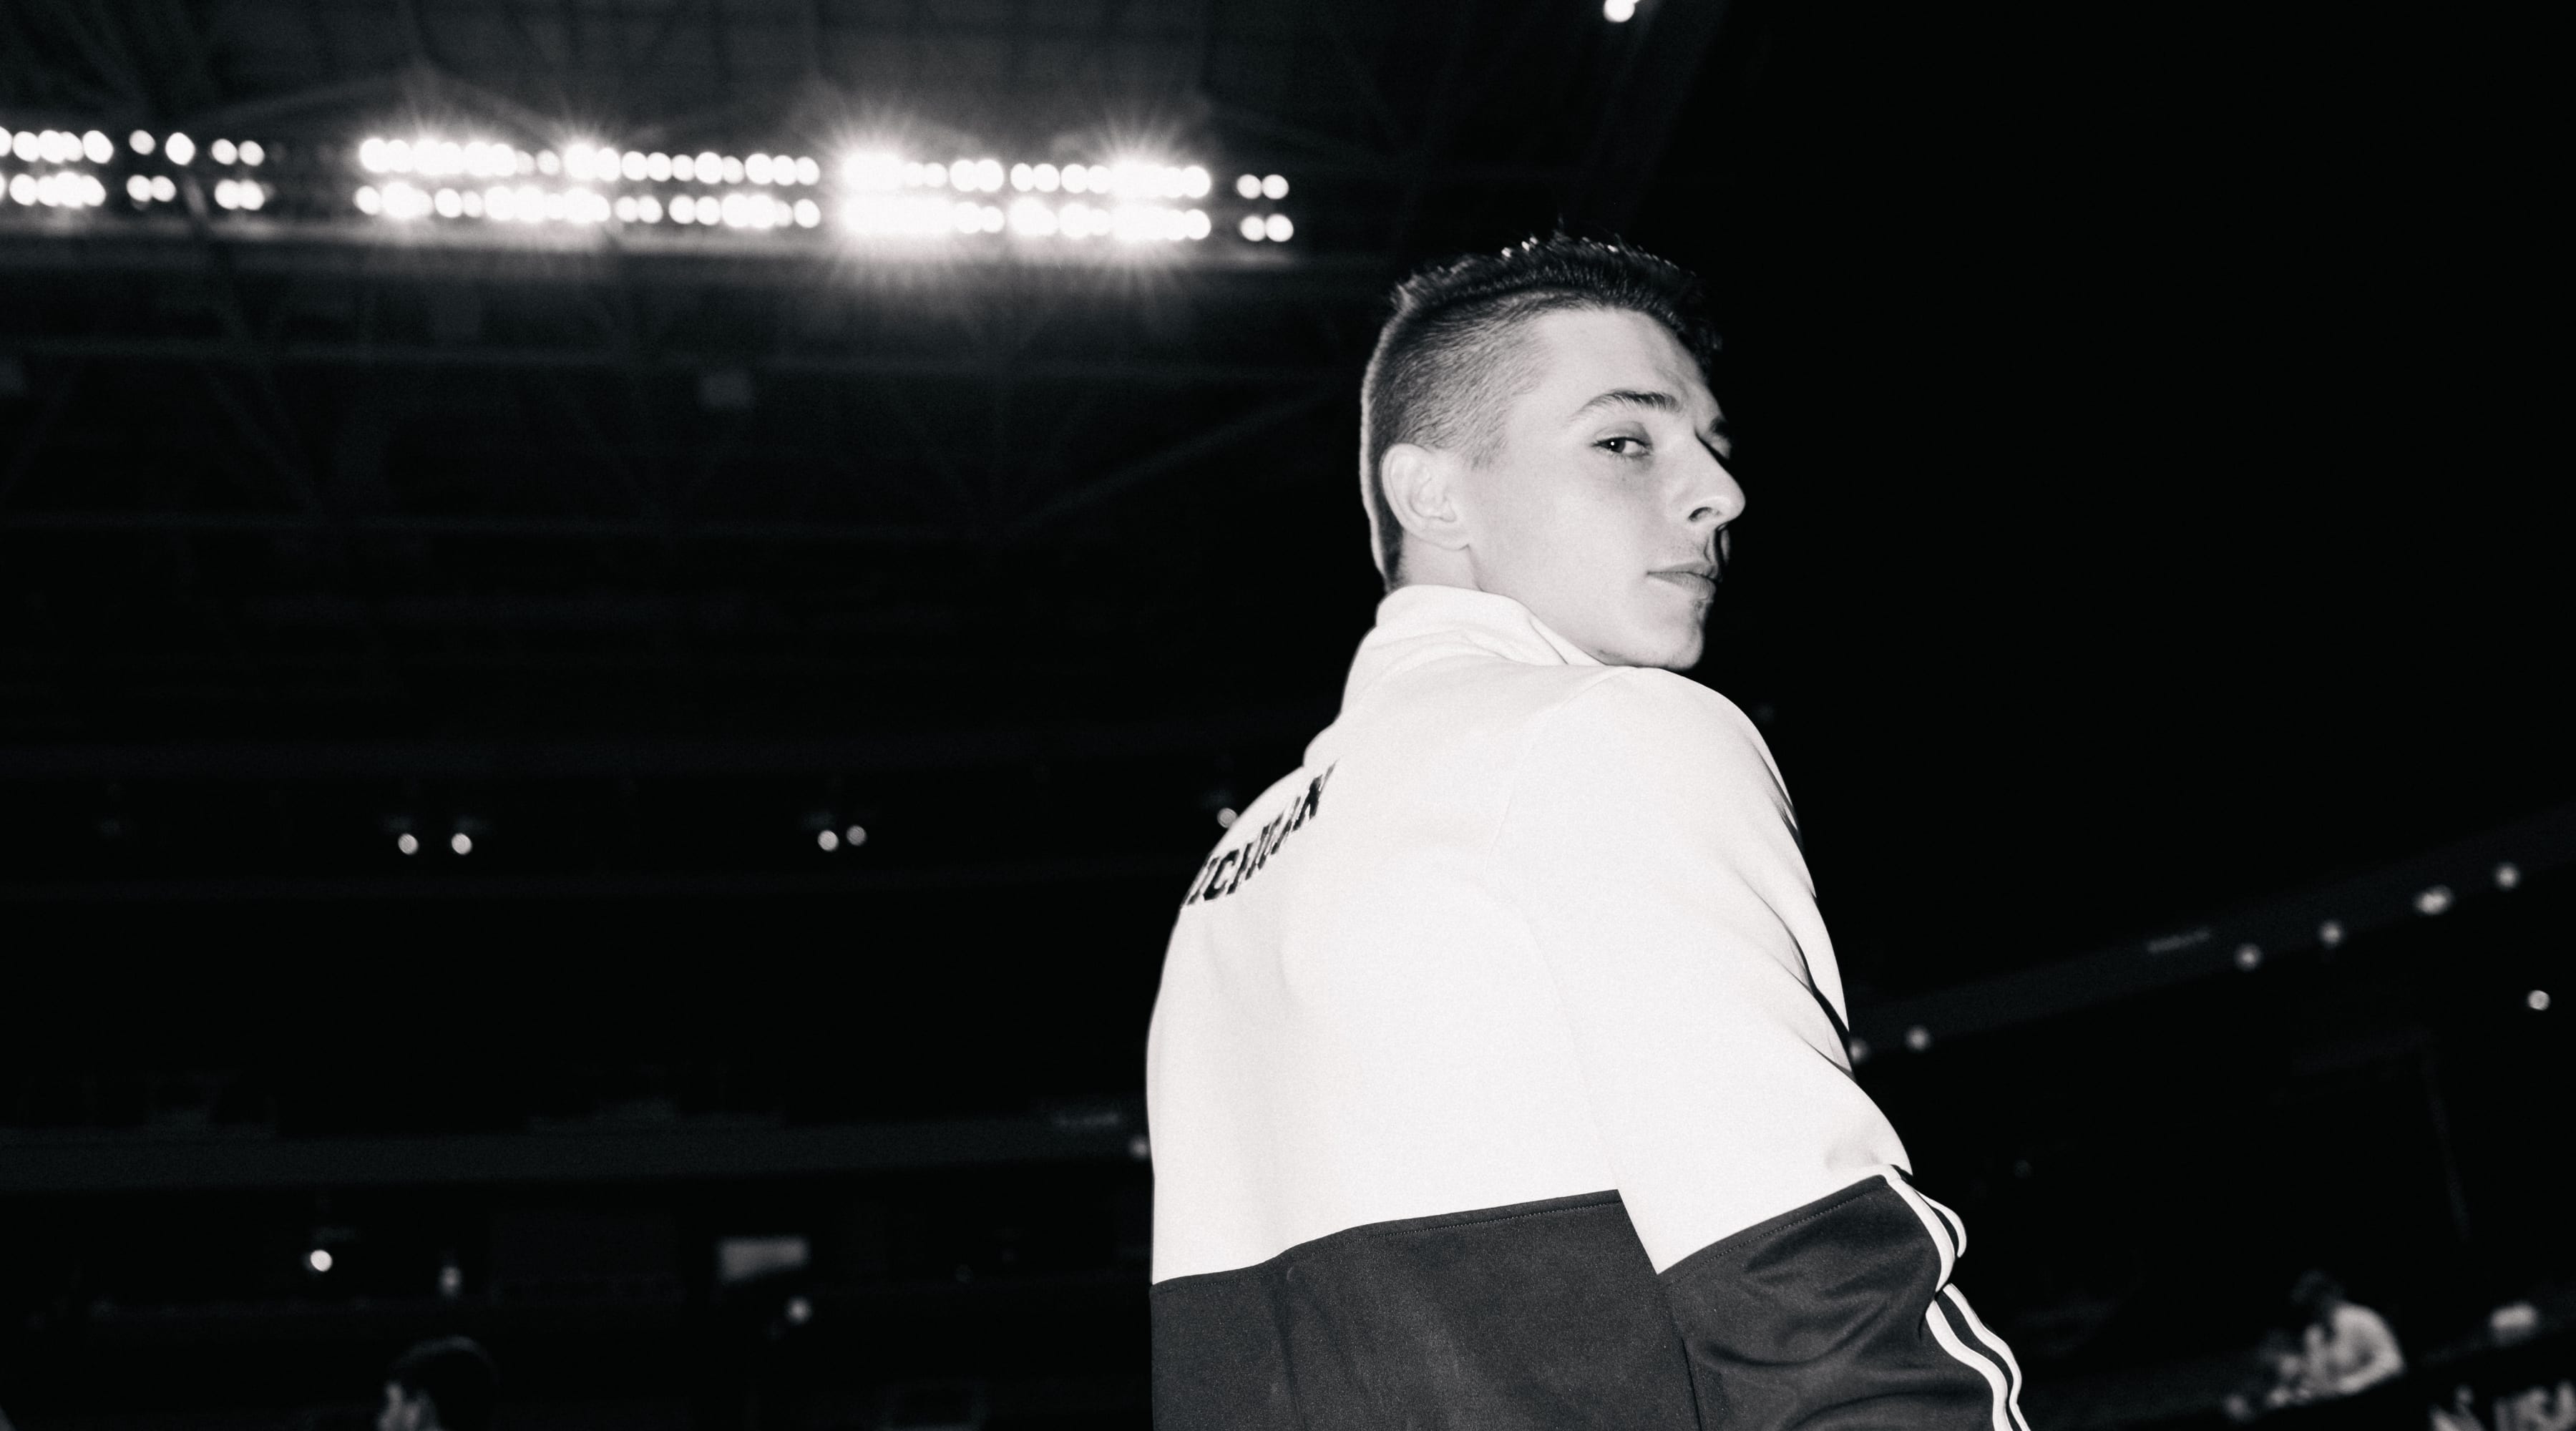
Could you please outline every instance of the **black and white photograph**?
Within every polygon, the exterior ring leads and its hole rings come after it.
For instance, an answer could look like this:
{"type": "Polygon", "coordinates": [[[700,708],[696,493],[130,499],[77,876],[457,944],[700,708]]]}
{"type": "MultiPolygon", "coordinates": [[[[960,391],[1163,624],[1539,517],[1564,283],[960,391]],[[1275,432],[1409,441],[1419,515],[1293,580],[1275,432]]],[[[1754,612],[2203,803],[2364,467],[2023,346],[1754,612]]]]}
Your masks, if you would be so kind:
{"type": "Polygon", "coordinates": [[[2274,3],[2215,8],[1782,0],[0,0],[0,1431],[2576,1431],[2576,461],[2570,457],[2566,44],[2538,7],[2274,3]]]}

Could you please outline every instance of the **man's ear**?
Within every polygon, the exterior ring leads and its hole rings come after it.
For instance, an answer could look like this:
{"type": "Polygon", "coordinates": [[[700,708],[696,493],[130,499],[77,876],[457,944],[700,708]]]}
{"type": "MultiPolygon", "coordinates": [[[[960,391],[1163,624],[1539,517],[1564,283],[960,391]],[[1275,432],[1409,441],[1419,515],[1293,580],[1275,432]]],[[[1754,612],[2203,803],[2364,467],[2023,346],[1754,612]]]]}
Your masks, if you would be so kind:
{"type": "Polygon", "coordinates": [[[1380,478],[1386,502],[1406,534],[1436,549],[1455,551],[1467,546],[1468,535],[1459,498],[1460,458],[1409,442],[1390,445],[1380,459],[1380,478]]]}

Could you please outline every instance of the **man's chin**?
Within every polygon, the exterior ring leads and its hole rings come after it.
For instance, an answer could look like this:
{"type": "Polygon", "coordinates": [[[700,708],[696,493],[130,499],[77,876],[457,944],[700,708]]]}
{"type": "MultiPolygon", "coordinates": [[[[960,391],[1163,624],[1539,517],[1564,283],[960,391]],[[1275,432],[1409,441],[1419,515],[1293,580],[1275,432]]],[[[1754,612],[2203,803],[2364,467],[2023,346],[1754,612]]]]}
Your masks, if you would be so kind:
{"type": "Polygon", "coordinates": [[[1659,668],[1683,673],[1699,664],[1705,649],[1705,636],[1695,631],[1687,638],[1669,638],[1659,641],[1640,641],[1628,643],[1617,649],[1592,652],[1596,658],[1609,665],[1659,668]]]}

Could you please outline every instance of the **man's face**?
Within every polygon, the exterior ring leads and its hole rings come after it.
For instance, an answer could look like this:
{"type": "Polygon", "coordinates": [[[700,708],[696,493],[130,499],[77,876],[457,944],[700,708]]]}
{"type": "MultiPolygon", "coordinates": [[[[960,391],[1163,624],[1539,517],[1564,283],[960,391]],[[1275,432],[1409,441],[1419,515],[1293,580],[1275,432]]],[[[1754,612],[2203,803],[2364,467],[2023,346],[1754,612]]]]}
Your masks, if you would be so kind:
{"type": "Polygon", "coordinates": [[[388,1381],[384,1387],[384,1400],[376,1420],[377,1431],[434,1431],[437,1421],[432,1404],[426,1397],[410,1393],[397,1382],[388,1381]]]}
{"type": "Polygon", "coordinates": [[[1628,311],[1575,310],[1546,313],[1524,323],[1515,335],[1543,376],[1502,413],[1496,457],[1460,473],[1461,505],[1477,587],[1518,600],[1550,627],[1604,663],[1684,669],[1698,662],[1721,559],[1722,532],[1744,510],[1745,496],[1724,465],[1723,417],[1693,358],[1663,324],[1628,311]]]}

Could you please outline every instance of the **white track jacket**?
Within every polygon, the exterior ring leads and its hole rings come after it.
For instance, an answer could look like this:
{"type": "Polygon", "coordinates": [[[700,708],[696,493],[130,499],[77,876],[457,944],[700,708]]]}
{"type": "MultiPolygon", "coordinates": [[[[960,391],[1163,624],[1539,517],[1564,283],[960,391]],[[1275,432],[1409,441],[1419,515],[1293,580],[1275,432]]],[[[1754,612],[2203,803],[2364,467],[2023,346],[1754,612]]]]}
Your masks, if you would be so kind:
{"type": "Polygon", "coordinates": [[[1153,1308],[1157,1425],[1168,1428],[1977,1427],[2019,1431],[2018,1370],[1951,1281],[1964,1227],[1911,1186],[1900,1140],[1848,1071],[1842,986],[1778,773],[1758,732],[1726,699],[1672,672],[1600,665],[1505,596],[1412,585],[1388,595],[1354,662],[1339,718],[1311,742],[1303,765],[1248,806],[1192,881],[1176,918],[1148,1043],[1148,1098],[1156,1187],[1153,1308]]]}

